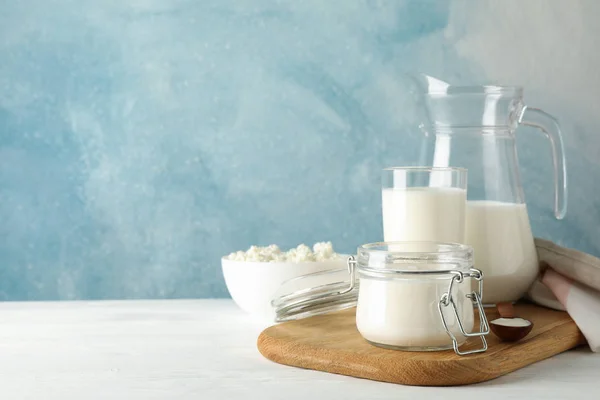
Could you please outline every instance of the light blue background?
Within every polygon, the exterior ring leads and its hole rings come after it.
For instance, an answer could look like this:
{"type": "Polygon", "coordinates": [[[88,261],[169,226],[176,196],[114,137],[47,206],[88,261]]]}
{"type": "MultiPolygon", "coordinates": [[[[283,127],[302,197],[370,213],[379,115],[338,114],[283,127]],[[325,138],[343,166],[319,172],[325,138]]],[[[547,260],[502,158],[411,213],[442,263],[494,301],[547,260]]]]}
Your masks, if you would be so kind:
{"type": "Polygon", "coordinates": [[[548,145],[541,134],[528,128],[518,131],[521,168],[534,234],[600,256],[600,233],[598,104],[600,59],[594,42],[598,36],[599,1],[360,1],[86,0],[26,1],[0,0],[0,300],[202,297],[227,296],[218,261],[222,255],[257,244],[276,243],[283,247],[331,239],[338,251],[351,252],[359,244],[381,239],[380,170],[384,166],[415,163],[418,115],[406,73],[422,71],[458,84],[492,83],[525,85],[527,101],[558,116],[565,132],[570,182],[570,207],[566,220],[553,221],[551,164],[548,145]]]}

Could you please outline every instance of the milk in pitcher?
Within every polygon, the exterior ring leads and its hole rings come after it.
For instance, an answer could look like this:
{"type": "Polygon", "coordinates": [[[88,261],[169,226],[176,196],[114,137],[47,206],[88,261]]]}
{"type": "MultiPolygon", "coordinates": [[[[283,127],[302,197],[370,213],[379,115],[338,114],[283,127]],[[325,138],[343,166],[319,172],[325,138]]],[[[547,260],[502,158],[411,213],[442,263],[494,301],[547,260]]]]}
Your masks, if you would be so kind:
{"type": "Polygon", "coordinates": [[[538,271],[537,256],[527,211],[525,204],[509,203],[494,201],[468,201],[466,209],[466,243],[474,248],[474,265],[484,273],[485,283],[483,291],[483,304],[491,304],[507,301],[516,301],[526,292],[537,276],[538,271]]]}

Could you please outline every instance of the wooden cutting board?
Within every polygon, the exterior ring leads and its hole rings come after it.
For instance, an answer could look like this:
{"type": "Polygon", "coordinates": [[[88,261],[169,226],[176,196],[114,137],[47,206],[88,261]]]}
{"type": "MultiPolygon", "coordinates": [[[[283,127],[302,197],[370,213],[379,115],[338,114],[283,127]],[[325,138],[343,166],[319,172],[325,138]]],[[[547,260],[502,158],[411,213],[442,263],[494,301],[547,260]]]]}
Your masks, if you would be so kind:
{"type": "MultiPolygon", "coordinates": [[[[393,383],[423,386],[449,386],[470,384],[487,381],[573,348],[586,342],[577,327],[567,313],[548,309],[529,304],[515,305],[517,315],[533,321],[535,327],[526,338],[516,343],[501,342],[491,331],[487,338],[489,347],[487,352],[465,356],[458,356],[452,350],[436,352],[407,352],[383,349],[367,343],[356,329],[355,320],[355,308],[319,316],[279,324],[268,328],[261,333],[258,339],[258,349],[263,356],[278,363],[303,368],[393,383]]],[[[473,348],[482,343],[476,338],[471,338],[463,349],[473,348]]],[[[486,312],[490,321],[499,316],[494,308],[486,312]]]]}

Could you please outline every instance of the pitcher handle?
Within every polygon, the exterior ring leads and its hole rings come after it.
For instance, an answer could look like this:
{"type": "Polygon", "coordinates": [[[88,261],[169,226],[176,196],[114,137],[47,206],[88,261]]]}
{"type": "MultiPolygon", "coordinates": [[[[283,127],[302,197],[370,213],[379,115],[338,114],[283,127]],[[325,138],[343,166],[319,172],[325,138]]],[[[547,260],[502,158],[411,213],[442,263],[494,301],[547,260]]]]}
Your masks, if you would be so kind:
{"type": "Polygon", "coordinates": [[[563,141],[560,127],[557,120],[551,115],[538,108],[524,106],[518,120],[520,125],[530,126],[540,129],[550,141],[553,159],[555,188],[554,195],[554,214],[556,218],[560,220],[565,217],[567,209],[567,198],[568,194],[567,187],[567,175],[563,141]]]}

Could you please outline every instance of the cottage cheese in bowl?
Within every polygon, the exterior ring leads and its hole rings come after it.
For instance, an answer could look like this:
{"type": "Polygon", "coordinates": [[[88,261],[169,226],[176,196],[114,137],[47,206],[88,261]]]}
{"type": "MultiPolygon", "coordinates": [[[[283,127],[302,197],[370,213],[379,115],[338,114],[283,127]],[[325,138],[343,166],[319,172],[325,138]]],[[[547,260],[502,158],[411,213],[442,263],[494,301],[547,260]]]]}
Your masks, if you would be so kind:
{"type": "Polygon", "coordinates": [[[222,258],[222,267],[225,280],[229,293],[238,306],[243,310],[262,319],[273,321],[275,316],[271,303],[273,297],[284,281],[303,275],[321,271],[346,268],[347,256],[335,253],[331,242],[319,242],[310,247],[304,244],[288,250],[282,250],[276,245],[262,246],[251,246],[248,250],[234,252],[222,258]]]}
{"type": "Polygon", "coordinates": [[[246,251],[239,251],[232,253],[225,258],[229,260],[240,261],[263,262],[287,262],[296,263],[322,261],[339,259],[341,256],[333,251],[333,247],[331,242],[319,242],[314,245],[312,249],[305,244],[301,244],[295,248],[282,252],[277,245],[271,245],[264,247],[252,246],[246,251]]]}

